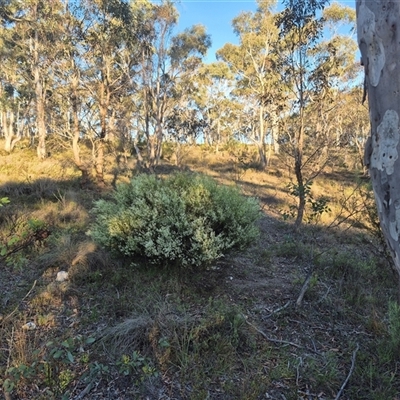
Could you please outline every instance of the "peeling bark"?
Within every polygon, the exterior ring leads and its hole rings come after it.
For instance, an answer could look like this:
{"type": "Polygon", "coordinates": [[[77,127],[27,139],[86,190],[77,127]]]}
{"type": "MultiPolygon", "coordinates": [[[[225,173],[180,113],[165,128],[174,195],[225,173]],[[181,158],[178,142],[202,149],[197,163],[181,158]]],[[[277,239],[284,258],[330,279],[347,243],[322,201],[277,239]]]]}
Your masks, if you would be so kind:
{"type": "Polygon", "coordinates": [[[376,201],[381,227],[391,253],[400,280],[400,168],[398,154],[400,150],[399,144],[400,140],[399,116],[400,108],[400,2],[381,0],[371,1],[357,0],[356,4],[357,16],[357,30],[358,42],[362,57],[362,63],[365,69],[366,86],[370,111],[371,129],[371,137],[367,142],[365,153],[365,165],[368,165],[376,201]]]}

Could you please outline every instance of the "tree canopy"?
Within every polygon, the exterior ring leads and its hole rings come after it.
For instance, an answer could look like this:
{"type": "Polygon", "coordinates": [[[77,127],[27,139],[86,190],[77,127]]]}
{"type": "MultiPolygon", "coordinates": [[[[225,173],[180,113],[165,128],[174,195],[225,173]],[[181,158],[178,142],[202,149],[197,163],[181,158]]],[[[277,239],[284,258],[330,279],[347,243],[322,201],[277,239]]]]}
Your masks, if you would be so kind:
{"type": "MultiPolygon", "coordinates": [[[[360,73],[355,60],[356,48],[352,35],[355,16],[353,10],[335,3],[328,7],[327,0],[285,0],[283,11],[277,12],[274,1],[258,0],[256,12],[241,12],[232,22],[232,29],[237,37],[237,44],[227,42],[217,53],[217,63],[205,64],[204,58],[211,46],[211,38],[203,25],[195,25],[177,33],[178,12],[173,2],[81,0],[75,2],[30,0],[25,2],[11,0],[0,3],[1,32],[0,53],[0,113],[1,133],[5,139],[5,150],[11,152],[21,138],[26,138],[36,146],[39,158],[48,157],[46,143],[52,137],[72,147],[75,164],[84,179],[104,180],[104,157],[112,148],[134,153],[141,167],[152,170],[160,162],[163,142],[182,143],[205,143],[218,146],[236,139],[256,146],[259,168],[268,168],[272,151],[287,158],[295,173],[299,195],[335,153],[327,149],[340,147],[345,143],[357,153],[364,136],[364,131],[348,133],[356,123],[346,116],[346,103],[353,104],[361,93],[356,90],[360,73]],[[79,147],[84,141],[92,148],[91,156],[83,155],[79,147]],[[344,35],[338,26],[347,26],[349,33],[344,35]]],[[[305,200],[300,197],[299,211],[305,200]]]]}

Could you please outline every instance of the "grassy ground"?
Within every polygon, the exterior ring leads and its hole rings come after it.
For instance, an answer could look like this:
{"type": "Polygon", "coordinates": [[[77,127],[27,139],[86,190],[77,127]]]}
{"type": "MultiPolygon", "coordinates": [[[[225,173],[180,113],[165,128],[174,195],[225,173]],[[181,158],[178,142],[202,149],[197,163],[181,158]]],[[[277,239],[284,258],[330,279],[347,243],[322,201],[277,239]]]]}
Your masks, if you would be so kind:
{"type": "MultiPolygon", "coordinates": [[[[208,149],[187,150],[181,161],[184,167],[211,175],[222,183],[239,185],[245,194],[259,197],[262,212],[260,240],[244,253],[228,255],[206,272],[185,276],[113,258],[86,236],[91,217],[90,210],[94,200],[107,196],[113,182],[128,180],[133,172],[129,163],[113,169],[113,159],[109,159],[108,189],[80,188],[78,175],[66,153],[53,152],[52,157],[38,164],[33,149],[17,149],[13,155],[0,155],[0,198],[7,196],[11,202],[0,209],[0,377],[4,398],[11,399],[362,399],[395,399],[400,397],[400,310],[395,301],[397,295],[396,280],[388,264],[367,212],[369,199],[359,189],[361,177],[344,169],[320,176],[312,187],[314,199],[327,196],[331,212],[320,215],[308,210],[309,223],[299,232],[295,232],[288,216],[293,200],[286,189],[291,177],[277,159],[266,172],[256,171],[236,149],[225,149],[216,154],[208,149]],[[62,270],[69,271],[69,281],[56,283],[56,274],[62,270]],[[29,329],[28,323],[34,323],[35,329],[29,329]]],[[[167,157],[158,171],[162,175],[176,170],[167,157]]]]}

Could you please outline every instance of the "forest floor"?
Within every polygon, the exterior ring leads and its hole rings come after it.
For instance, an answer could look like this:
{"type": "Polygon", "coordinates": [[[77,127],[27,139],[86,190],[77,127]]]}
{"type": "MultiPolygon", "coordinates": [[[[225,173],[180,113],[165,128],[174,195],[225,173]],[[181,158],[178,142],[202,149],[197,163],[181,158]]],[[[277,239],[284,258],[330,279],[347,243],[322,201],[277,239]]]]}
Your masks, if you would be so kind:
{"type": "MultiPolygon", "coordinates": [[[[57,154],[41,163],[36,162],[33,149],[17,149],[14,155],[0,155],[0,198],[8,196],[10,203],[0,209],[0,370],[1,396],[6,399],[172,399],[343,399],[400,399],[400,309],[396,302],[398,288],[395,278],[365,209],[365,193],[360,188],[361,174],[344,169],[321,175],[312,186],[314,198],[323,195],[329,197],[330,212],[323,215],[308,213],[308,222],[298,232],[283,215],[288,215],[293,200],[286,189],[291,177],[277,160],[264,172],[256,171],[233,151],[215,153],[204,150],[190,150],[184,160],[184,168],[205,173],[224,183],[239,185],[245,194],[258,197],[262,213],[259,240],[245,252],[230,254],[206,271],[183,275],[115,259],[94,244],[86,234],[92,217],[90,213],[94,200],[105,197],[112,188],[80,188],[77,173],[65,154],[57,154]],[[69,271],[69,280],[56,282],[57,272],[69,271]]],[[[108,182],[128,180],[133,167],[127,164],[123,170],[111,170],[108,182]]],[[[157,172],[162,175],[176,171],[176,167],[166,160],[157,172]]]]}

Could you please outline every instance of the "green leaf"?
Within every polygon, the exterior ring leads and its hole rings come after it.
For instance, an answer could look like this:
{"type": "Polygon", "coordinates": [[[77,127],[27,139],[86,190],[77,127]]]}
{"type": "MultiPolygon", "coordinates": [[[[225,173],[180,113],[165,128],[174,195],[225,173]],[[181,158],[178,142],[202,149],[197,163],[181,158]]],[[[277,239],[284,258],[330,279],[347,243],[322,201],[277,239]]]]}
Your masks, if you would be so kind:
{"type": "Polygon", "coordinates": [[[67,358],[72,364],[74,361],[74,357],[70,351],[67,351],[67,358]]]}
{"type": "Polygon", "coordinates": [[[1,207],[5,204],[11,203],[10,202],[10,200],[6,197],[2,197],[4,198],[0,198],[0,207],[1,207]]]}
{"type": "Polygon", "coordinates": [[[3,384],[3,388],[5,392],[9,393],[14,389],[15,385],[15,383],[9,379],[8,378],[4,380],[3,384]]]}
{"type": "Polygon", "coordinates": [[[55,359],[59,359],[62,356],[63,352],[62,350],[56,350],[53,355],[54,360],[55,359]]]}

